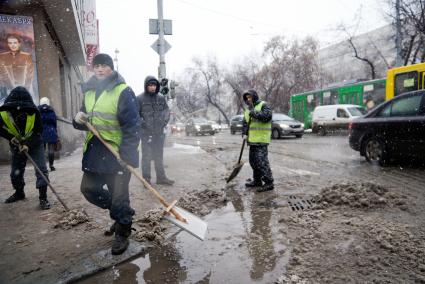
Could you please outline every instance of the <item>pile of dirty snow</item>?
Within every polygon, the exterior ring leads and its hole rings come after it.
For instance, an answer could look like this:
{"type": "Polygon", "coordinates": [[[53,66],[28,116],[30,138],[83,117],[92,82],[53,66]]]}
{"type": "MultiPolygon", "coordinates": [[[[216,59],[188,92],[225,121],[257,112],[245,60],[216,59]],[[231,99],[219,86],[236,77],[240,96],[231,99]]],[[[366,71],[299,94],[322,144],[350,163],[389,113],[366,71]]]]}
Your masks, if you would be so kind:
{"type": "Polygon", "coordinates": [[[159,209],[153,209],[155,210],[150,210],[145,213],[142,218],[135,220],[135,224],[136,232],[132,238],[139,242],[151,241],[159,244],[164,240],[166,227],[161,223],[161,219],[164,211],[159,209]]]}
{"type": "Polygon", "coordinates": [[[318,205],[315,208],[322,209],[333,205],[337,207],[342,205],[354,208],[369,208],[369,209],[388,206],[391,207],[399,207],[403,210],[407,210],[406,200],[406,196],[405,196],[392,192],[385,187],[377,184],[368,182],[362,183],[354,183],[351,182],[347,183],[335,184],[331,186],[323,188],[320,193],[315,199],[318,205]]]}
{"type": "Polygon", "coordinates": [[[196,215],[203,216],[207,215],[214,209],[222,207],[227,201],[226,195],[222,192],[213,191],[208,189],[201,191],[194,191],[190,192],[184,196],[179,199],[176,205],[196,215]]]}
{"type": "Polygon", "coordinates": [[[89,218],[87,214],[84,209],[77,210],[76,208],[65,213],[65,215],[59,220],[57,224],[55,224],[54,228],[61,228],[67,230],[73,227],[78,225],[89,221],[89,218]]]}

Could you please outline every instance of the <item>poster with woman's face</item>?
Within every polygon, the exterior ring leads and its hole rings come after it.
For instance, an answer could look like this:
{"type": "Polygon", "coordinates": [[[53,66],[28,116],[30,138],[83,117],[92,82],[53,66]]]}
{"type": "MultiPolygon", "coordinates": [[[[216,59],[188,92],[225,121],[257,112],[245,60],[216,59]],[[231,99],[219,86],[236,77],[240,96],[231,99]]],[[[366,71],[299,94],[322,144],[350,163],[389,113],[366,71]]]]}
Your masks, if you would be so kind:
{"type": "Polygon", "coordinates": [[[22,86],[26,88],[32,96],[35,103],[37,104],[39,100],[37,80],[35,51],[34,40],[33,17],[0,14],[0,105],[2,105],[5,99],[13,88],[18,86],[22,86]]]}

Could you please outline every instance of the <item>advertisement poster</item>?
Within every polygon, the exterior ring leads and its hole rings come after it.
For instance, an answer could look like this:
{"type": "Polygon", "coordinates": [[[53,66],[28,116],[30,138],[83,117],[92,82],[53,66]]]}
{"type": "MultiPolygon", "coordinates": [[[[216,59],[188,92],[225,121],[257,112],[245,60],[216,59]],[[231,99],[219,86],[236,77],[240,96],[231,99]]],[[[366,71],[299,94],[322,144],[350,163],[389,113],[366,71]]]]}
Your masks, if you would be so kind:
{"type": "Polygon", "coordinates": [[[88,72],[92,71],[92,63],[94,56],[98,54],[98,48],[99,44],[98,39],[98,21],[96,18],[96,4],[94,0],[85,0],[84,3],[84,17],[83,15],[84,22],[84,29],[86,49],[87,60],[86,64],[88,72]]]}
{"type": "Polygon", "coordinates": [[[33,17],[0,14],[0,106],[7,96],[14,87],[18,86],[22,86],[26,88],[32,96],[35,103],[38,104],[39,100],[37,80],[36,65],[34,38],[33,21],[33,17]]]}

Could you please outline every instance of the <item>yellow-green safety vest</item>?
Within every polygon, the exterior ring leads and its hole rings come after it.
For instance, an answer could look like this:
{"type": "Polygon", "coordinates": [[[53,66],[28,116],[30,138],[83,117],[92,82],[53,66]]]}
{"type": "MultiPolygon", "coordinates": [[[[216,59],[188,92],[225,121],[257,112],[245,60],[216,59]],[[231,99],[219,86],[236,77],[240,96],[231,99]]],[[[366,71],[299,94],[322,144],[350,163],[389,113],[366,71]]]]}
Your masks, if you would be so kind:
{"type": "MultiPolygon", "coordinates": [[[[271,121],[265,123],[253,118],[249,116],[250,110],[246,109],[244,113],[244,117],[245,121],[249,124],[248,141],[250,143],[260,143],[269,144],[271,139],[271,131],[272,125],[271,121]]],[[[254,108],[255,111],[261,111],[262,107],[264,103],[262,100],[261,102],[257,104],[254,108]]]]}
{"type": "MultiPolygon", "coordinates": [[[[117,116],[118,103],[121,92],[128,86],[124,83],[116,86],[110,91],[104,90],[96,101],[96,95],[94,90],[86,91],[84,98],[84,103],[87,115],[89,116],[89,121],[98,131],[102,138],[108,142],[117,152],[121,143],[122,137],[122,133],[117,116]]],[[[92,133],[88,131],[83,149],[84,153],[87,149],[88,144],[93,137],[92,133]]]]}
{"type": "Polygon", "coordinates": [[[34,128],[35,118],[35,113],[31,115],[27,114],[26,121],[25,131],[22,135],[18,130],[16,126],[12,116],[9,112],[5,111],[1,111],[0,114],[2,119],[5,124],[3,127],[6,131],[21,141],[24,141],[31,137],[33,128],[34,128]]]}

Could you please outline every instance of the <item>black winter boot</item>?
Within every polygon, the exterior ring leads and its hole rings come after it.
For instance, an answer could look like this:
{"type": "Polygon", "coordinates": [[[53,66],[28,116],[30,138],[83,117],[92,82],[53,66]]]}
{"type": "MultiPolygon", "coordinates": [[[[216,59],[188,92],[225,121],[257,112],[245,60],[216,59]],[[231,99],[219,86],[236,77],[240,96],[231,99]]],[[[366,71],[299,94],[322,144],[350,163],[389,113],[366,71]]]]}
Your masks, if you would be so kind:
{"type": "Polygon", "coordinates": [[[23,189],[17,189],[14,194],[13,194],[8,198],[5,201],[5,203],[13,203],[18,201],[21,200],[25,199],[25,194],[23,189]]]}
{"type": "Polygon", "coordinates": [[[272,183],[268,183],[270,184],[265,184],[259,188],[258,187],[257,192],[262,192],[269,191],[274,189],[274,184],[272,183]]]}
{"type": "Polygon", "coordinates": [[[47,186],[45,186],[40,188],[39,189],[39,201],[40,209],[43,210],[47,210],[51,208],[51,206],[48,200],[47,199],[47,186]]]}
{"type": "Polygon", "coordinates": [[[116,227],[115,229],[117,222],[114,222],[110,227],[109,229],[104,232],[105,237],[106,236],[110,236],[114,235],[114,234],[116,230],[116,227]]]}
{"type": "Polygon", "coordinates": [[[118,255],[124,253],[127,248],[129,244],[128,237],[130,236],[131,232],[131,224],[125,225],[116,222],[115,231],[115,239],[112,245],[111,253],[114,255],[118,255]]]}
{"type": "Polygon", "coordinates": [[[260,181],[256,181],[255,180],[245,183],[245,186],[248,188],[258,187],[262,186],[262,182],[260,181]]]}

